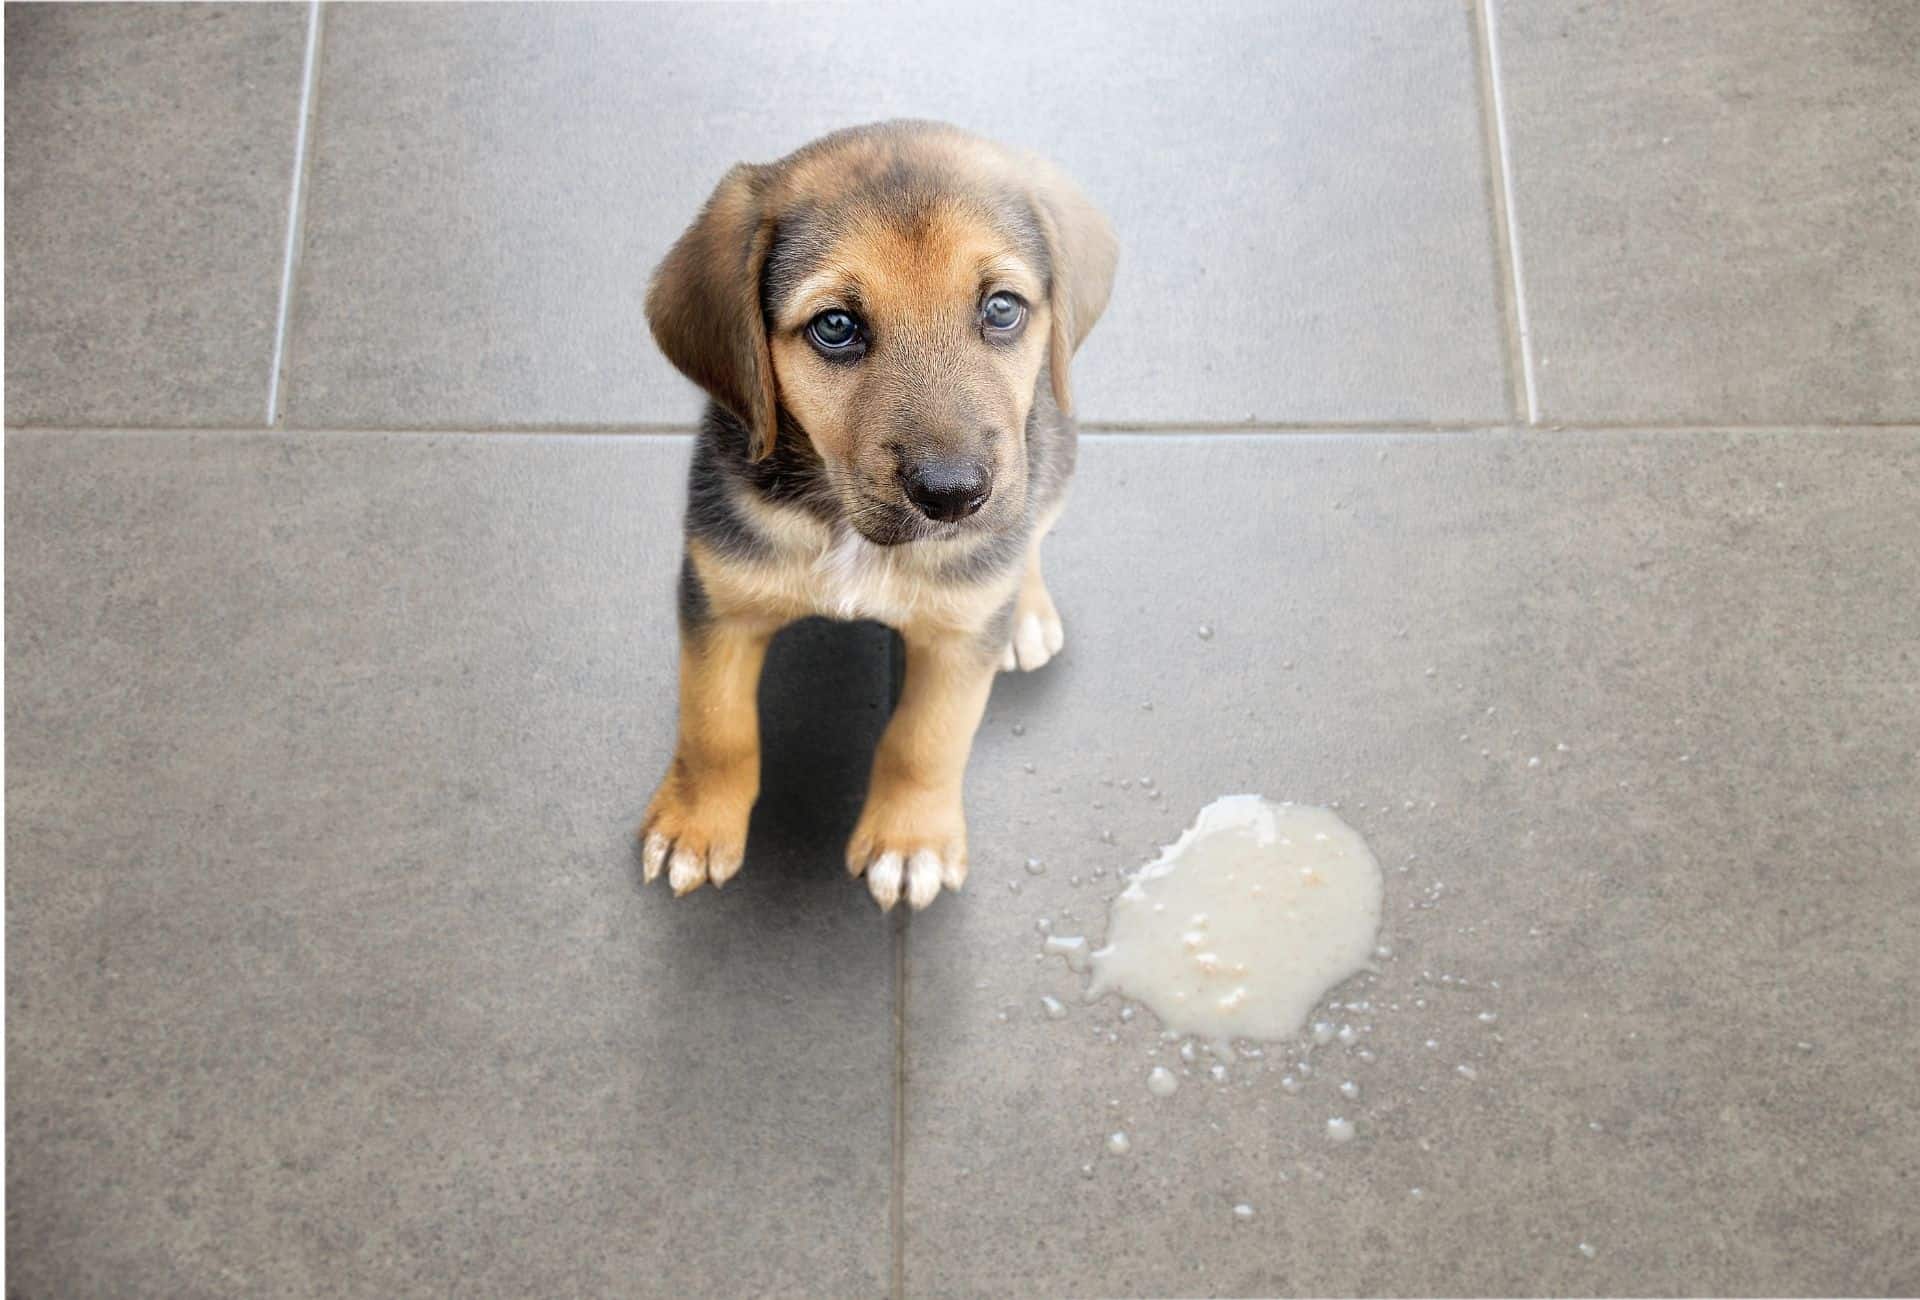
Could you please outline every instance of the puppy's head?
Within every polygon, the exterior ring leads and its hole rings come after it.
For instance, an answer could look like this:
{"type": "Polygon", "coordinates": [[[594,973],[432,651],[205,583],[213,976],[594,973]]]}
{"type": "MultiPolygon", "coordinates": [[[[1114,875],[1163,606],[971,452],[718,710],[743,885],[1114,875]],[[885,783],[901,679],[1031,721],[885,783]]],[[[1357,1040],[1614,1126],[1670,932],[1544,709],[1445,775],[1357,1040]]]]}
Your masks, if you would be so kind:
{"type": "Polygon", "coordinates": [[[887,544],[1013,525],[1026,511],[1025,428],[1043,373],[1061,410],[1070,410],[1069,360],[1106,305],[1117,253],[1112,233],[1084,197],[1049,165],[942,125],[891,123],[835,133],[769,166],[735,166],[659,268],[648,295],[648,318],[663,353],[746,426],[755,459],[769,455],[786,414],[816,448],[849,522],[871,541],[887,544]]]}

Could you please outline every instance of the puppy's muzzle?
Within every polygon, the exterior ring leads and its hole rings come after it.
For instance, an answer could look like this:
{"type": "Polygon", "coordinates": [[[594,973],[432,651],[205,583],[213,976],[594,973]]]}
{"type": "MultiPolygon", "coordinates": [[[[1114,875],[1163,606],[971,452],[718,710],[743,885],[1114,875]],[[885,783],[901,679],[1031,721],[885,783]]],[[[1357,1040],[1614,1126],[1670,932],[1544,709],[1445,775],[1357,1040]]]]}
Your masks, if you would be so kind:
{"type": "Polygon", "coordinates": [[[920,512],[933,521],[955,522],[974,514],[984,505],[991,493],[992,486],[990,470],[983,462],[963,458],[928,459],[903,466],[900,471],[906,494],[920,512]]]}

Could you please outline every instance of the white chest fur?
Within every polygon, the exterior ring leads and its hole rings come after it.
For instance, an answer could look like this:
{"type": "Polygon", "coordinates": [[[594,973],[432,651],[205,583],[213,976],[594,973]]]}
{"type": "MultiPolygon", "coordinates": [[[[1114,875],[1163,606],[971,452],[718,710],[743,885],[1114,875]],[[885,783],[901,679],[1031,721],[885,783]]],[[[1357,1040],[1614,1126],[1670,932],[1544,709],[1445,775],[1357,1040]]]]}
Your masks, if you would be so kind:
{"type": "Polygon", "coordinates": [[[868,618],[896,624],[912,616],[915,581],[903,581],[897,548],[883,548],[865,539],[850,528],[841,528],[814,561],[820,612],[842,619],[868,618]]]}
{"type": "Polygon", "coordinates": [[[942,572],[970,543],[929,539],[891,547],[875,545],[844,524],[828,524],[802,510],[774,505],[742,494],[735,498],[772,554],[737,571],[733,579],[751,589],[755,602],[785,610],[794,618],[815,613],[842,620],[872,619],[898,628],[920,622],[966,629],[981,626],[1009,596],[1016,573],[983,583],[955,583],[942,572]]]}

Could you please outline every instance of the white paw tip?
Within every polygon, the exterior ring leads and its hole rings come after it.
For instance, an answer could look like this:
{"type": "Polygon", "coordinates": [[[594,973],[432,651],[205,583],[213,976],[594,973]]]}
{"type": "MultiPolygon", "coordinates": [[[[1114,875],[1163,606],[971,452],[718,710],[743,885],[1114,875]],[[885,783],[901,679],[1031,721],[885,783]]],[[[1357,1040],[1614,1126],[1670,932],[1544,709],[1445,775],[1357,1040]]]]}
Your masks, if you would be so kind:
{"type": "Polygon", "coordinates": [[[958,892],[964,884],[967,874],[967,864],[963,858],[949,857],[943,860],[941,878],[944,885],[948,890],[958,892]]]}
{"type": "Polygon", "coordinates": [[[1012,671],[1017,669],[1018,665],[1013,644],[1009,642],[1003,651],[999,666],[1002,671],[1012,671]]]}
{"type": "Polygon", "coordinates": [[[897,902],[900,892],[904,865],[900,854],[888,851],[875,859],[866,871],[869,891],[884,911],[889,909],[897,902]]]}
{"type": "Polygon", "coordinates": [[[710,855],[708,873],[711,883],[717,888],[723,885],[738,873],[742,865],[742,858],[737,855],[724,855],[716,852],[710,855]]]}
{"type": "Polygon", "coordinates": [[[1022,618],[1014,639],[1014,647],[1019,667],[1024,670],[1031,670],[1044,664],[1048,656],[1045,643],[1045,635],[1038,615],[1030,613],[1022,618]]]}
{"type": "Polygon", "coordinates": [[[1043,629],[1046,647],[1050,658],[1060,653],[1064,647],[1064,626],[1057,617],[1043,621],[1043,629]]]}
{"type": "Polygon", "coordinates": [[[649,884],[658,877],[665,866],[671,843],[665,836],[657,833],[649,833],[645,836],[643,855],[643,881],[649,884]]]}
{"type": "Polygon", "coordinates": [[[672,856],[668,877],[671,888],[676,896],[684,895],[704,883],[707,877],[705,855],[684,849],[677,849],[672,856]]]}
{"type": "Polygon", "coordinates": [[[942,884],[943,868],[939,856],[930,850],[920,850],[913,854],[906,867],[906,891],[909,904],[916,910],[925,908],[938,896],[942,884]]]}

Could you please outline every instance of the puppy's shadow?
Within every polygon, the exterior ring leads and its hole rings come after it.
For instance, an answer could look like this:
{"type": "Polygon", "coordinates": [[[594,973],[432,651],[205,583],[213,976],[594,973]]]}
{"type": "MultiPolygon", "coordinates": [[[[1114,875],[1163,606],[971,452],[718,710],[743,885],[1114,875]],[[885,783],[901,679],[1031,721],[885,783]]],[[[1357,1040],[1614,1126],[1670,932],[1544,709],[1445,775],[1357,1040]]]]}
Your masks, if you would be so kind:
{"type": "Polygon", "coordinates": [[[873,753],[890,715],[897,673],[898,638],[892,631],[873,623],[846,624],[811,618],[782,630],[770,649],[759,692],[762,750],[762,788],[752,816],[744,871],[777,874],[814,890],[824,881],[850,887],[844,863],[845,846],[864,802],[873,753]]]}

